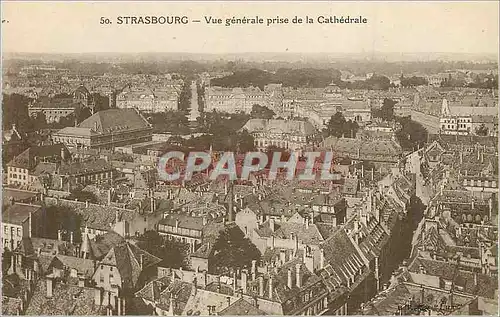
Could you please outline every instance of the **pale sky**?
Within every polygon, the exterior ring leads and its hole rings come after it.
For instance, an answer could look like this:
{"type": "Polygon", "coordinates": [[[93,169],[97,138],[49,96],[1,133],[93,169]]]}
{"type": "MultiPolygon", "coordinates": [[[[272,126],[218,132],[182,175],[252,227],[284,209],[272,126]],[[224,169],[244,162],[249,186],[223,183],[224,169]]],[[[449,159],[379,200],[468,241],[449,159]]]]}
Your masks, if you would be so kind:
{"type": "Polygon", "coordinates": [[[373,52],[416,52],[489,53],[498,54],[499,38],[499,1],[475,2],[395,2],[386,3],[360,2],[242,2],[238,3],[218,2],[105,2],[98,3],[72,2],[2,2],[2,19],[7,21],[2,24],[2,49],[7,52],[76,53],[91,52],[181,52],[206,53],[279,52],[373,52]],[[237,25],[229,27],[222,25],[207,25],[204,21],[205,15],[224,18],[239,17],[253,17],[257,15],[265,18],[272,17],[314,17],[314,24],[289,25],[237,25]],[[143,15],[170,16],[174,15],[189,16],[190,23],[186,25],[117,25],[117,16],[139,16],[143,15]],[[362,16],[368,18],[368,23],[359,25],[319,24],[316,19],[318,15],[331,16],[362,16]],[[99,25],[100,16],[110,18],[112,25],[99,25]],[[202,23],[191,23],[198,18],[202,23]]]}

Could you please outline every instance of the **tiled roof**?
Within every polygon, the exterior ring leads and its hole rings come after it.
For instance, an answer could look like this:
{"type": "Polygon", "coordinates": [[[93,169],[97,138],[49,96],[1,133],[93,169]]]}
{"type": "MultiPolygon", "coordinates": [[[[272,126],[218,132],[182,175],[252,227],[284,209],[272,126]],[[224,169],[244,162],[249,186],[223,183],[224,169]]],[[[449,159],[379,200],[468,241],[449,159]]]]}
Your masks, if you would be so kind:
{"type": "Polygon", "coordinates": [[[18,203],[13,204],[15,205],[9,205],[2,213],[2,222],[12,224],[18,225],[22,225],[29,217],[30,213],[34,214],[42,211],[42,206],[24,204],[18,203]]]}
{"type": "Polygon", "coordinates": [[[78,128],[96,129],[95,131],[99,133],[109,133],[119,131],[123,131],[141,129],[150,128],[149,124],[138,112],[133,109],[107,109],[96,113],[79,124],[78,128]]]}
{"type": "Polygon", "coordinates": [[[114,266],[118,269],[124,288],[134,289],[136,286],[140,275],[143,270],[160,262],[160,259],[141,249],[134,245],[127,242],[124,242],[115,246],[111,249],[100,263],[106,265],[114,266]],[[140,266],[141,254],[143,258],[143,267],[140,266]]]}
{"type": "Polygon", "coordinates": [[[96,306],[94,302],[94,294],[95,290],[91,288],[81,287],[62,283],[54,280],[53,283],[53,294],[52,298],[46,298],[46,288],[47,284],[44,279],[40,279],[37,284],[29,304],[26,310],[26,315],[102,315],[103,310],[103,306],[96,306]]]}
{"type": "Polygon", "coordinates": [[[498,282],[497,278],[485,274],[477,273],[477,286],[474,281],[474,272],[460,270],[456,271],[456,264],[451,262],[447,262],[419,257],[417,257],[410,265],[408,269],[411,272],[420,273],[420,265],[425,269],[425,274],[446,279],[450,281],[454,279],[456,284],[463,287],[463,292],[470,294],[491,298],[495,298],[495,292],[498,288],[498,282]]]}
{"type": "Polygon", "coordinates": [[[285,120],[265,119],[250,119],[243,127],[242,129],[246,129],[250,133],[260,132],[269,133],[281,133],[299,135],[304,136],[308,136],[314,134],[315,130],[311,123],[304,121],[285,120]]]}
{"type": "Polygon", "coordinates": [[[5,316],[11,316],[18,315],[22,312],[21,307],[22,309],[22,299],[9,297],[5,296],[2,296],[2,315],[5,316]]]}
{"type": "Polygon", "coordinates": [[[28,169],[34,169],[37,163],[35,158],[39,158],[40,162],[44,158],[53,161],[61,161],[61,149],[64,149],[66,155],[68,158],[70,154],[66,147],[62,144],[54,144],[52,145],[33,146],[27,149],[23,152],[11,160],[8,164],[8,166],[17,167],[28,169]]]}
{"type": "Polygon", "coordinates": [[[81,161],[77,162],[73,162],[65,164],[61,164],[59,171],[59,174],[64,175],[76,175],[90,173],[105,171],[111,170],[113,169],[112,165],[103,159],[92,159],[94,160],[81,161]]]}
{"type": "Polygon", "coordinates": [[[92,260],[88,259],[84,259],[73,256],[60,255],[56,255],[52,260],[51,264],[49,266],[49,270],[51,266],[52,267],[57,267],[61,269],[66,268],[70,269],[74,269],[80,274],[81,274],[87,278],[89,278],[93,275],[96,263],[92,260]]]}
{"type": "Polygon", "coordinates": [[[224,315],[231,316],[244,315],[248,316],[252,315],[254,316],[261,315],[265,315],[267,314],[263,311],[259,309],[242,298],[240,298],[229,306],[218,313],[218,315],[224,315]]]}

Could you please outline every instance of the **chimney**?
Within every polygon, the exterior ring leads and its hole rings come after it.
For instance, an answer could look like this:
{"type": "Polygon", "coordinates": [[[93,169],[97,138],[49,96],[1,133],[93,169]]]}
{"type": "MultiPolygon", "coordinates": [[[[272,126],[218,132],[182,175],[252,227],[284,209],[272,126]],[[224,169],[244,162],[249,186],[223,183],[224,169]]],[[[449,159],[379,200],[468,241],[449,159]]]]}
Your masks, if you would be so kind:
{"type": "Polygon", "coordinates": [[[309,219],[307,218],[305,218],[305,228],[308,229],[309,227],[309,219]]]}
{"type": "Polygon", "coordinates": [[[237,277],[236,270],[233,274],[233,294],[236,294],[237,284],[237,277]]]}
{"type": "Polygon", "coordinates": [[[325,265],[324,252],[324,250],[322,249],[320,249],[320,269],[323,269],[325,265]]]}
{"type": "Polygon", "coordinates": [[[53,296],[53,281],[52,277],[47,277],[46,280],[46,297],[48,298],[52,298],[53,296]]]}
{"type": "Polygon", "coordinates": [[[248,273],[246,269],[243,269],[241,273],[241,286],[243,294],[246,294],[247,290],[247,273],[248,273]]]}
{"type": "Polygon", "coordinates": [[[286,250],[282,249],[281,251],[280,249],[280,260],[282,266],[285,262],[286,264],[286,250]]]}
{"type": "Polygon", "coordinates": [[[257,262],[256,260],[252,260],[251,275],[252,273],[252,280],[255,280],[256,276],[256,262],[257,262]]]}
{"type": "Polygon", "coordinates": [[[62,241],[62,230],[59,229],[57,232],[58,234],[58,241],[62,241]]]}
{"type": "Polygon", "coordinates": [[[314,214],[312,211],[310,214],[310,224],[314,224],[314,214]]]}
{"type": "Polygon", "coordinates": [[[423,305],[425,302],[425,292],[424,287],[425,286],[421,285],[421,291],[420,289],[421,295],[421,304],[423,305]]]}
{"type": "Polygon", "coordinates": [[[89,206],[89,202],[87,199],[85,202],[85,208],[88,208],[89,206]]]}
{"type": "Polygon", "coordinates": [[[108,189],[107,194],[107,202],[108,206],[111,205],[111,189],[108,189]]]}
{"type": "Polygon", "coordinates": [[[491,197],[490,197],[488,201],[489,209],[489,215],[488,219],[491,219],[492,215],[493,207],[493,201],[491,197]]]}
{"type": "Polygon", "coordinates": [[[72,230],[70,233],[70,243],[73,244],[74,242],[74,234],[72,230]]]}
{"type": "Polygon", "coordinates": [[[28,237],[31,238],[32,234],[32,213],[30,210],[29,214],[28,225],[28,237]]]}
{"type": "Polygon", "coordinates": [[[271,275],[269,278],[268,284],[269,282],[268,286],[269,290],[268,289],[269,295],[268,293],[269,299],[271,299],[272,301],[273,295],[273,278],[271,275]]]}
{"type": "Polygon", "coordinates": [[[301,263],[297,263],[296,266],[296,286],[299,288],[301,288],[302,284],[302,276],[301,267],[301,263]]]}
{"type": "Polygon", "coordinates": [[[272,232],[276,231],[275,230],[275,220],[272,218],[270,218],[269,221],[269,225],[272,232]]]}
{"type": "Polygon", "coordinates": [[[260,275],[259,278],[259,297],[263,297],[264,295],[264,279],[263,275],[260,275]]]}
{"type": "Polygon", "coordinates": [[[287,286],[290,290],[291,289],[293,285],[292,278],[292,273],[291,269],[288,269],[287,282],[287,286]]]}
{"type": "Polygon", "coordinates": [[[233,189],[233,185],[232,181],[230,181],[228,194],[229,198],[228,205],[228,220],[229,222],[233,222],[234,220],[234,215],[235,211],[233,205],[234,200],[233,189]]]}
{"type": "Polygon", "coordinates": [[[85,278],[81,276],[78,278],[78,287],[85,287],[85,278]]]}

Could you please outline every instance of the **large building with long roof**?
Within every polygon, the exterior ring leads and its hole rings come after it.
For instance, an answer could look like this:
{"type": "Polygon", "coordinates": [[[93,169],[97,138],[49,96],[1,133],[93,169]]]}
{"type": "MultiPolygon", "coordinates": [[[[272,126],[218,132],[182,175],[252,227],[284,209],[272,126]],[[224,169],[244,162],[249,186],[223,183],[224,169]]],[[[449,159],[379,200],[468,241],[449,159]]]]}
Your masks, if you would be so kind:
{"type": "Polygon", "coordinates": [[[152,127],[142,115],[136,109],[108,109],[96,113],[82,122],[77,127],[66,127],[53,134],[52,138],[54,142],[61,142],[72,148],[111,149],[115,147],[144,142],[152,140],[152,127]]]}

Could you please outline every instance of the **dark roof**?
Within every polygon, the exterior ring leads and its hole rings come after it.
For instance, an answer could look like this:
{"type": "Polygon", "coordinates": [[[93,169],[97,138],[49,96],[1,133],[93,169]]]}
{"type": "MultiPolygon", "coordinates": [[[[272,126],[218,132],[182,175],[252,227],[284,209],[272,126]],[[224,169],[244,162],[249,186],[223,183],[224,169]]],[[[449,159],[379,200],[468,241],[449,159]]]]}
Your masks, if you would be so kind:
{"type": "Polygon", "coordinates": [[[33,169],[40,160],[40,162],[44,159],[51,161],[61,161],[61,150],[64,149],[65,154],[69,159],[70,153],[64,144],[55,144],[51,145],[34,146],[27,149],[17,156],[11,160],[7,165],[13,167],[18,167],[28,169],[33,169]]]}
{"type": "Polygon", "coordinates": [[[102,315],[103,310],[103,306],[96,306],[94,300],[95,290],[91,288],[81,287],[62,283],[55,280],[53,282],[53,294],[52,298],[46,298],[46,288],[47,284],[44,279],[40,279],[37,284],[26,311],[26,315],[102,315]]]}
{"type": "Polygon", "coordinates": [[[498,289],[498,282],[497,278],[484,274],[477,273],[477,286],[474,281],[474,272],[460,270],[456,271],[456,265],[451,262],[447,262],[430,259],[425,259],[418,256],[410,265],[408,269],[411,272],[419,273],[421,265],[424,268],[425,274],[438,277],[449,280],[455,279],[456,284],[463,287],[463,292],[470,294],[491,298],[495,298],[495,290],[498,289]]]}
{"type": "Polygon", "coordinates": [[[18,203],[13,204],[15,205],[10,205],[3,211],[2,216],[2,222],[12,224],[18,225],[22,225],[29,217],[30,213],[36,213],[42,209],[42,206],[24,204],[18,203]]]}
{"type": "Polygon", "coordinates": [[[24,201],[32,200],[36,199],[39,194],[40,193],[10,188],[3,188],[3,204],[5,204],[11,201],[11,199],[18,202],[21,201],[26,202],[24,201]]]}
{"type": "Polygon", "coordinates": [[[110,170],[114,169],[110,163],[103,159],[94,159],[85,161],[77,162],[73,162],[65,164],[61,164],[59,171],[59,174],[64,175],[76,175],[81,174],[98,172],[110,170]]]}
{"type": "Polygon", "coordinates": [[[224,309],[219,312],[218,315],[225,315],[232,316],[241,315],[254,316],[261,315],[265,315],[267,314],[263,311],[259,309],[242,298],[240,298],[240,299],[233,303],[231,305],[224,309]]]}
{"type": "Polygon", "coordinates": [[[114,266],[118,269],[124,288],[134,289],[136,286],[140,275],[143,270],[162,261],[158,258],[132,244],[127,242],[124,242],[113,247],[100,263],[106,265],[114,266]],[[141,269],[141,256],[143,265],[141,269]]]}
{"type": "Polygon", "coordinates": [[[144,129],[150,127],[149,123],[134,109],[109,109],[107,110],[99,111],[79,124],[78,127],[92,129],[99,133],[109,133],[119,131],[144,129]]]}

